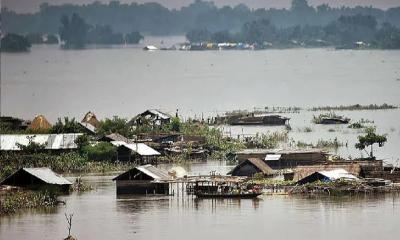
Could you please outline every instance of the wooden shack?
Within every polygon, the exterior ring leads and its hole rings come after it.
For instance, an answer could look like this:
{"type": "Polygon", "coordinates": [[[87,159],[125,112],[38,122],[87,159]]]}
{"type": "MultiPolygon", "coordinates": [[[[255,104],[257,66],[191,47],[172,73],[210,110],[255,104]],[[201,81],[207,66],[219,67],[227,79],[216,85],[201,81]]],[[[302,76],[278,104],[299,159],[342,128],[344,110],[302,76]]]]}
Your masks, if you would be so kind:
{"type": "Polygon", "coordinates": [[[268,115],[256,116],[252,114],[253,115],[237,118],[239,119],[235,119],[228,124],[233,125],[284,125],[288,123],[290,119],[286,117],[278,115],[268,115]]]}
{"type": "Polygon", "coordinates": [[[229,174],[233,176],[245,176],[250,177],[257,173],[261,173],[265,176],[272,176],[274,175],[276,171],[271,168],[262,160],[258,158],[250,158],[246,160],[239,164],[228,173],[229,174]]]}
{"type": "Polygon", "coordinates": [[[165,195],[169,194],[169,183],[165,181],[172,180],[172,177],[166,172],[149,164],[136,167],[125,172],[118,176],[113,179],[116,183],[117,195],[122,194],[161,194],[165,195]]]}
{"type": "Polygon", "coordinates": [[[53,188],[63,192],[68,192],[70,187],[72,183],[60,175],[57,174],[48,168],[22,168],[12,174],[1,182],[0,185],[7,185],[27,188],[29,189],[36,190],[46,188],[53,188]]]}
{"type": "Polygon", "coordinates": [[[117,159],[118,161],[127,162],[137,162],[141,164],[153,162],[156,158],[157,157],[161,155],[159,152],[154,149],[143,143],[128,143],[121,141],[113,141],[110,143],[117,147],[117,159]]]}

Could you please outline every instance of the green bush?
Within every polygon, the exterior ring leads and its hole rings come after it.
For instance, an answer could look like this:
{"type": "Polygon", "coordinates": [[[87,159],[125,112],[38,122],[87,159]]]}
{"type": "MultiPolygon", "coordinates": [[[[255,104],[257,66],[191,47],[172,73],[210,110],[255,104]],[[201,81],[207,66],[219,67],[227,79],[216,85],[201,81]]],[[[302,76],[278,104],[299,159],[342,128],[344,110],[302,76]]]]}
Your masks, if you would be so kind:
{"type": "Polygon", "coordinates": [[[114,160],[117,154],[117,148],[113,145],[109,143],[105,142],[101,142],[95,145],[90,145],[83,147],[83,151],[87,156],[89,160],[94,161],[109,161],[114,160]]]}

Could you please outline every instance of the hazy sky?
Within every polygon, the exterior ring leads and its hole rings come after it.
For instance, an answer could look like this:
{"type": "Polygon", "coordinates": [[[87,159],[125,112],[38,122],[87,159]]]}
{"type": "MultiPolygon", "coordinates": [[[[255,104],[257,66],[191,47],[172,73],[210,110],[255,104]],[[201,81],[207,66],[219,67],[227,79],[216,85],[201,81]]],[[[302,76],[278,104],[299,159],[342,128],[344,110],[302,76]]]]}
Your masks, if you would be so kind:
{"type": "MultiPolygon", "coordinates": [[[[81,4],[94,2],[94,0],[0,0],[2,5],[15,10],[19,12],[27,12],[36,11],[41,3],[46,2],[53,4],[59,4],[68,3],[81,4]]],[[[384,9],[400,6],[400,0],[309,0],[308,2],[312,5],[318,5],[322,3],[327,3],[332,6],[343,6],[341,5],[352,6],[358,5],[367,6],[372,6],[384,9]]],[[[273,7],[280,8],[289,7],[291,0],[214,0],[217,6],[226,5],[235,5],[239,3],[244,3],[253,8],[264,7],[268,8],[273,7]]],[[[179,8],[182,6],[188,5],[195,0],[120,0],[120,2],[158,2],[169,8],[179,8]]],[[[109,0],[97,0],[103,2],[109,2],[109,0]]]]}

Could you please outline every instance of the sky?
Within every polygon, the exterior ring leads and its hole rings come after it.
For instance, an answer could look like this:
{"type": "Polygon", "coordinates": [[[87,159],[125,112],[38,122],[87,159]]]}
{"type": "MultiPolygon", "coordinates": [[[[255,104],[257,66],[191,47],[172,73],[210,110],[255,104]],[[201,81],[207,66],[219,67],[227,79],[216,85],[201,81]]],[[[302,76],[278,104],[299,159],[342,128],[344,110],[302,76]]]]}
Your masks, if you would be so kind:
{"type": "MultiPolygon", "coordinates": [[[[0,0],[3,7],[7,7],[18,12],[32,12],[37,11],[41,3],[47,2],[53,5],[57,5],[65,3],[84,4],[94,2],[94,0],[0,0]]],[[[330,5],[335,7],[340,6],[354,6],[358,5],[365,6],[373,6],[379,8],[386,9],[392,7],[396,7],[400,6],[400,0],[308,0],[310,5],[319,5],[323,3],[327,3],[330,5]]],[[[230,5],[236,5],[240,3],[244,3],[252,8],[268,8],[272,7],[279,8],[287,8],[290,6],[291,0],[214,0],[217,6],[230,5]]],[[[126,3],[133,2],[158,2],[169,8],[178,8],[188,5],[195,0],[120,0],[118,1],[126,3]]],[[[108,2],[111,0],[96,0],[100,2],[108,2]]]]}

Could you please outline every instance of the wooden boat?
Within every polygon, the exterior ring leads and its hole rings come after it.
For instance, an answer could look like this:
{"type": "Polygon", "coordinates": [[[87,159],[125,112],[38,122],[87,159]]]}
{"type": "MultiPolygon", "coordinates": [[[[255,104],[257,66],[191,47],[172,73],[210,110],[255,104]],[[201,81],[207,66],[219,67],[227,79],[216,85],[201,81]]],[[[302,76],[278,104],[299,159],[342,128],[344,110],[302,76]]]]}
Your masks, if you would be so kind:
{"type": "Polygon", "coordinates": [[[249,193],[209,193],[199,192],[199,191],[195,193],[196,197],[201,198],[237,198],[248,199],[255,198],[262,194],[262,193],[255,192],[249,193]]]}

